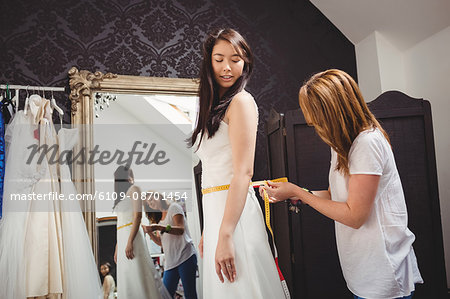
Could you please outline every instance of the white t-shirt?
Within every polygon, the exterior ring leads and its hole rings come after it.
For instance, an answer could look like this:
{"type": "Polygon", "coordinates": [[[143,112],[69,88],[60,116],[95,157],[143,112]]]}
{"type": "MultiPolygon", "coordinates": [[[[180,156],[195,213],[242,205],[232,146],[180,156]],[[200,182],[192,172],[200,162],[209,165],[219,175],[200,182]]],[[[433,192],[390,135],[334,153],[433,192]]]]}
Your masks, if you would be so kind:
{"type": "Polygon", "coordinates": [[[174,227],[173,217],[179,214],[183,215],[184,227],[184,231],[183,235],[176,235],[169,233],[165,233],[161,235],[161,239],[162,247],[164,251],[164,269],[169,270],[174,268],[178,266],[191,257],[195,252],[195,248],[192,241],[186,221],[184,217],[184,212],[182,208],[179,204],[175,203],[171,203],[166,216],[165,219],[160,221],[159,224],[165,226],[169,224],[174,227]]]}
{"type": "MultiPolygon", "coordinates": [[[[412,246],[416,236],[407,228],[408,217],[404,195],[399,175],[396,166],[393,153],[389,143],[379,129],[372,129],[361,132],[355,139],[349,151],[349,175],[360,174],[380,175],[379,184],[373,207],[367,220],[358,230],[335,221],[336,238],[339,257],[344,277],[351,292],[360,297],[371,299],[386,298],[394,298],[408,296],[415,288],[414,283],[423,283],[412,246]]],[[[332,150],[329,178],[331,197],[333,201],[346,202],[348,197],[348,177],[335,170],[337,163],[337,153],[332,150]]]]}

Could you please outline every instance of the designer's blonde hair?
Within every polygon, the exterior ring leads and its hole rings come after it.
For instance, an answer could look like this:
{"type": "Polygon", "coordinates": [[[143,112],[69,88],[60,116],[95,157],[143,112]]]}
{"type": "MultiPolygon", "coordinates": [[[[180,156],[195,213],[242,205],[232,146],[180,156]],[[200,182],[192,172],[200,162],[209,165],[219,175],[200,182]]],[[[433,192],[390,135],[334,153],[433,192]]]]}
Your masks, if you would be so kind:
{"type": "Polygon", "coordinates": [[[372,128],[378,128],[389,142],[389,137],[366,105],[360,90],[357,84],[350,75],[343,71],[335,69],[331,69],[313,75],[301,88],[299,92],[299,103],[308,124],[314,126],[316,131],[321,138],[326,143],[336,151],[338,157],[336,170],[349,175],[348,155],[351,145],[360,132],[372,128]]]}

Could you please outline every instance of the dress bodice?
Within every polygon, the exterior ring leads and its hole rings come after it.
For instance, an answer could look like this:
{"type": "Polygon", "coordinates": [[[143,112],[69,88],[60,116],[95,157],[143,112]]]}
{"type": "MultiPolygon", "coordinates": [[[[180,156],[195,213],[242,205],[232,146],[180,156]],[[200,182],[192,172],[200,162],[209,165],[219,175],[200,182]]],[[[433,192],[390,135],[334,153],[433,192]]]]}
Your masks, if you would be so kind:
{"type": "MultiPolygon", "coordinates": [[[[133,206],[133,200],[130,191],[127,191],[127,195],[129,195],[130,196],[125,196],[117,206],[116,208],[117,216],[117,226],[119,227],[127,224],[132,222],[133,220],[134,213],[133,206]]],[[[121,194],[117,194],[118,197],[121,194]]]]}
{"type": "MultiPolygon", "coordinates": [[[[218,129],[212,138],[204,136],[196,153],[202,162],[202,188],[206,188],[220,185],[229,184],[233,175],[231,146],[228,133],[228,125],[222,120],[218,129]]],[[[197,150],[197,144],[193,147],[197,150]]]]}

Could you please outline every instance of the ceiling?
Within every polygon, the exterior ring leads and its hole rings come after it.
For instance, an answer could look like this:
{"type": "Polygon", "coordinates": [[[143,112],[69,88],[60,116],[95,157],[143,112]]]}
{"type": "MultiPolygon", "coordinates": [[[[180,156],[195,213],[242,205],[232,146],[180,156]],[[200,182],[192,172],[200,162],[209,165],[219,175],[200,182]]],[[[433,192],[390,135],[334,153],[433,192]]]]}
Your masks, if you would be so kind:
{"type": "Polygon", "coordinates": [[[380,33],[401,51],[404,51],[430,36],[449,26],[450,26],[450,0],[338,0],[310,0],[353,44],[357,44],[366,37],[376,30],[380,33]]]}

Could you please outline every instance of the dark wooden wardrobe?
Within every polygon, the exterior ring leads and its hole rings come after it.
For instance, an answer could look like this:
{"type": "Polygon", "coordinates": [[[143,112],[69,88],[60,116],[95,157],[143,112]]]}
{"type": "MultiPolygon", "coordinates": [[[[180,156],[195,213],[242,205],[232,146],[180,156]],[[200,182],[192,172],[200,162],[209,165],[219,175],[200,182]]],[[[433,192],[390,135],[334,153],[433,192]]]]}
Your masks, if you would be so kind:
{"type": "MultiPolygon", "coordinates": [[[[400,92],[390,91],[383,94],[369,104],[371,110],[389,134],[405,194],[409,217],[409,228],[416,236],[414,247],[421,273],[425,283],[416,287],[414,298],[447,298],[447,291],[439,201],[433,133],[430,104],[427,100],[414,99],[400,92]]],[[[289,210],[287,202],[272,206],[274,232],[279,255],[280,266],[285,276],[293,298],[353,298],[347,288],[340,268],[335,241],[334,222],[318,213],[308,206],[303,205],[298,213],[289,210]]],[[[302,112],[298,109],[281,114],[271,111],[266,128],[268,144],[268,160],[271,178],[287,176],[290,181],[312,190],[328,189],[328,175],[330,163],[330,149],[316,134],[313,128],[306,125],[302,112]]]]}

